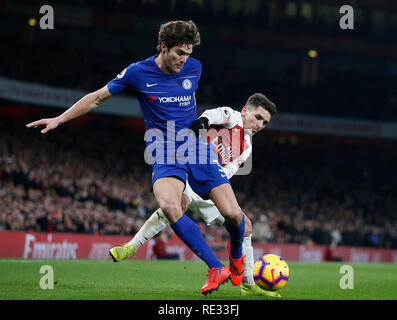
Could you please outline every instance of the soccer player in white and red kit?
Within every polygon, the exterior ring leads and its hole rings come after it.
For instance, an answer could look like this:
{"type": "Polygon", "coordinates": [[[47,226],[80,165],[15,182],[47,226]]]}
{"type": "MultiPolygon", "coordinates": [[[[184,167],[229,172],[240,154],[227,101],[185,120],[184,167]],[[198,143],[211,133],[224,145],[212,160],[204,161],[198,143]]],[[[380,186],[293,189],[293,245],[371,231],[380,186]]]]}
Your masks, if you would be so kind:
{"type": "MultiPolygon", "coordinates": [[[[223,107],[207,110],[198,118],[208,126],[208,130],[202,133],[217,151],[221,165],[218,170],[229,179],[237,172],[242,164],[246,162],[252,152],[252,136],[264,128],[270,121],[272,116],[277,112],[276,107],[264,94],[256,93],[249,97],[245,105],[240,112],[228,107],[223,107]]],[[[120,257],[127,258],[136,252],[140,246],[164,229],[170,223],[159,207],[145,223],[131,241],[122,246],[111,248],[118,251],[120,257]]],[[[244,276],[240,292],[244,295],[257,295],[279,297],[278,293],[263,290],[256,286],[252,276],[254,262],[253,249],[251,242],[252,228],[251,222],[246,215],[243,246],[244,264],[244,276]]],[[[225,220],[213,202],[202,198],[193,191],[190,185],[187,183],[183,194],[182,207],[184,211],[188,209],[197,214],[209,225],[214,224],[223,225],[225,220]]]]}

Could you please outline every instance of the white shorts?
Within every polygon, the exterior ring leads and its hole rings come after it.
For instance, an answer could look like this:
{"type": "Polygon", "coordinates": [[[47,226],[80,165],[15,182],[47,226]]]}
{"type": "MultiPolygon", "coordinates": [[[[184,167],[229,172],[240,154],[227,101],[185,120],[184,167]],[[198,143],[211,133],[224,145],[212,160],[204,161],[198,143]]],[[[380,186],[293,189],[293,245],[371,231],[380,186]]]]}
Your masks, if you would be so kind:
{"type": "Polygon", "coordinates": [[[195,193],[186,181],[186,187],[184,193],[189,197],[190,203],[188,209],[197,214],[204,220],[207,225],[217,224],[219,225],[223,225],[225,221],[224,217],[221,214],[215,205],[211,200],[203,200],[200,196],[195,193]]]}

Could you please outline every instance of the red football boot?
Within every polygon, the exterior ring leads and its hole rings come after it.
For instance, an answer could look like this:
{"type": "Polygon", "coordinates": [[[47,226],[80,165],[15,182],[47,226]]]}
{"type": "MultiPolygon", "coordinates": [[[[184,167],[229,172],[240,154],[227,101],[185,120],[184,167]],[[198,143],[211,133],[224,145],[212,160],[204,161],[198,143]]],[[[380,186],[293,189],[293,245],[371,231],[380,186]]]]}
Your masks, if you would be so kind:
{"type": "Polygon", "coordinates": [[[202,295],[206,295],[218,290],[219,286],[224,283],[231,279],[232,276],[230,270],[225,266],[221,268],[210,268],[207,275],[208,279],[204,286],[201,289],[202,295]]]}
{"type": "Polygon", "coordinates": [[[230,251],[230,241],[227,246],[229,259],[229,268],[231,272],[232,276],[231,283],[236,286],[240,285],[243,279],[244,273],[244,268],[243,261],[244,263],[244,258],[243,254],[240,258],[234,260],[231,256],[230,251]]]}

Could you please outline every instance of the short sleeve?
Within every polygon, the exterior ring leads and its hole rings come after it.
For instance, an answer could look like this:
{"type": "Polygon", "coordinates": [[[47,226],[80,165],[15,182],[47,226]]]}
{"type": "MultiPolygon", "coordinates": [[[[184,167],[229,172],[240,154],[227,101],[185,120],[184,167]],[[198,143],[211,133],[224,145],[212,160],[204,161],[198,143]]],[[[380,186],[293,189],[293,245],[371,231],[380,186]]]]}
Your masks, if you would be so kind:
{"type": "Polygon", "coordinates": [[[112,95],[114,95],[130,87],[134,87],[136,74],[136,69],[135,64],[131,64],[131,65],[127,67],[123,70],[112,80],[107,84],[108,89],[112,95]]]}
{"type": "Polygon", "coordinates": [[[234,112],[234,110],[229,107],[224,106],[226,107],[220,107],[218,108],[205,110],[200,117],[205,117],[209,119],[209,123],[212,125],[225,125],[229,123],[234,112]]]}

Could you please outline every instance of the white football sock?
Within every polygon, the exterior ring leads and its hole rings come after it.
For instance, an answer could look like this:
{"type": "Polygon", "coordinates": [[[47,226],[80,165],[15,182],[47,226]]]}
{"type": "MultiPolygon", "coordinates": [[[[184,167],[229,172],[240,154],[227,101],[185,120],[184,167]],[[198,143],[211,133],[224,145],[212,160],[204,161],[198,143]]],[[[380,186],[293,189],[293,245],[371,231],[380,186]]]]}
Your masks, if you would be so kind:
{"type": "Polygon", "coordinates": [[[253,249],[251,241],[251,235],[247,236],[245,236],[243,241],[242,248],[243,255],[245,256],[244,261],[244,274],[243,281],[241,281],[245,284],[254,285],[255,283],[253,276],[254,259],[253,254],[253,249]]]}
{"type": "Polygon", "coordinates": [[[168,219],[165,216],[160,207],[152,214],[148,220],[144,223],[140,229],[136,234],[133,239],[128,242],[128,244],[133,245],[136,250],[142,245],[146,242],[152,238],[166,227],[169,223],[168,219]]]}

